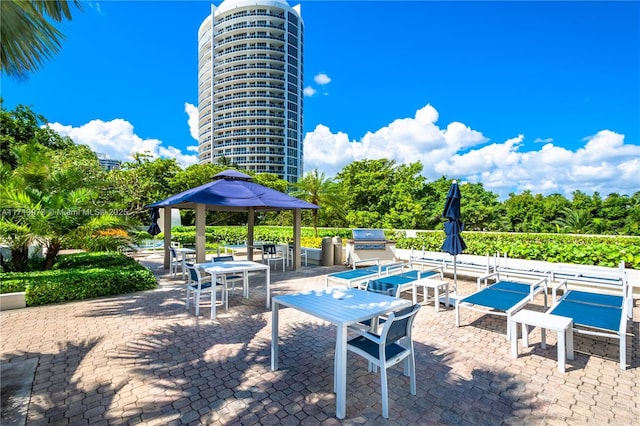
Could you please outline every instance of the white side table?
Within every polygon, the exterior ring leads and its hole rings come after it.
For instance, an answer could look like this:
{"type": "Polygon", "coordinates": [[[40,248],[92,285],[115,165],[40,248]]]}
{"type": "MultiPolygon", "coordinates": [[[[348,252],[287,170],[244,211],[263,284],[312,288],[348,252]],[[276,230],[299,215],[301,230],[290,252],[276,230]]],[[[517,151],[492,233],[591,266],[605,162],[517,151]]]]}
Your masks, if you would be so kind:
{"type": "Polygon", "coordinates": [[[510,326],[512,357],[518,358],[517,339],[517,324],[522,323],[522,344],[523,348],[528,347],[528,334],[534,327],[541,327],[541,347],[546,349],[546,338],[545,331],[548,329],[557,332],[558,336],[557,350],[558,364],[559,371],[565,373],[566,358],[574,360],[573,337],[573,322],[571,318],[539,312],[527,310],[520,310],[511,317],[510,326]]]}
{"type": "Polygon", "coordinates": [[[445,306],[448,307],[450,306],[449,301],[449,285],[448,281],[440,280],[428,279],[424,279],[416,284],[423,286],[423,302],[427,303],[428,293],[428,289],[434,289],[434,299],[435,311],[439,313],[439,309],[440,297],[439,299],[440,290],[443,289],[445,296],[445,306]]]}

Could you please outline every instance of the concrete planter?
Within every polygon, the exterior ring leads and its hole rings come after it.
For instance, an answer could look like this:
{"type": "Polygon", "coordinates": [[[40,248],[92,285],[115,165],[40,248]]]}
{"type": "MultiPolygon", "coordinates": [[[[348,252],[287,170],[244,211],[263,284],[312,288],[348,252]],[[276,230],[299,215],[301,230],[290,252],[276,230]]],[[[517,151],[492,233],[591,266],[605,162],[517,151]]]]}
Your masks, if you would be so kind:
{"type": "Polygon", "coordinates": [[[26,308],[25,296],[25,292],[16,292],[14,293],[10,293],[0,294],[0,311],[8,310],[26,308]]]}

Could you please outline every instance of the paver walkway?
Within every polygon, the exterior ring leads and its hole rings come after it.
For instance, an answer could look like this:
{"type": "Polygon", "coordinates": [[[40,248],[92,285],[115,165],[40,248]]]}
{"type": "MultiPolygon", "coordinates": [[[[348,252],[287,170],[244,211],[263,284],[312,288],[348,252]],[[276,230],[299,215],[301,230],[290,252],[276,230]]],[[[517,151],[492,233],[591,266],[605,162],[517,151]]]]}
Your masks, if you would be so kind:
{"type": "MultiPolygon", "coordinates": [[[[156,258],[146,262],[159,276],[160,288],[154,291],[0,313],[0,360],[3,364],[38,359],[27,414],[27,424],[94,425],[152,424],[156,425],[205,424],[269,425],[394,424],[402,425],[593,424],[633,425],[640,419],[640,358],[638,341],[640,308],[635,305],[627,351],[630,365],[626,371],[618,369],[618,341],[589,339],[576,335],[576,359],[568,362],[566,374],[557,372],[555,333],[548,333],[548,348],[541,349],[538,329],[531,335],[531,347],[512,360],[504,319],[463,309],[462,327],[456,328],[453,307],[435,312],[431,303],[419,311],[414,330],[418,384],[417,396],[410,395],[408,381],[398,366],[389,371],[390,420],[381,418],[379,375],[367,372],[366,363],[354,355],[348,356],[346,417],[342,422],[335,418],[335,397],[332,391],[335,327],[292,309],[281,310],[280,371],[270,371],[271,312],[265,308],[263,274],[251,278],[250,300],[242,298],[240,291],[230,297],[230,311],[219,310],[216,322],[208,319],[209,309],[204,306],[198,318],[185,310],[183,282],[164,273],[156,258]]],[[[293,272],[272,272],[273,295],[324,287],[324,275],[345,267],[315,267],[293,272]]],[[[473,281],[458,281],[461,294],[473,292],[473,281]]],[[[533,308],[542,310],[541,298],[533,308]]]]}

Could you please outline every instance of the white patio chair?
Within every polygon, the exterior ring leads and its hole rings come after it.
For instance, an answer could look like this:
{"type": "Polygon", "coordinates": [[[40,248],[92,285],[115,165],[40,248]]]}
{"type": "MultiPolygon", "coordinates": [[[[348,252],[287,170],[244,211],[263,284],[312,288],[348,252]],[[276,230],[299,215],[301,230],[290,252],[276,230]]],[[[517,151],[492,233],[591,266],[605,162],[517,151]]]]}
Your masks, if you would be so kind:
{"type": "Polygon", "coordinates": [[[388,316],[381,333],[377,335],[370,332],[362,331],[359,336],[347,341],[347,350],[355,353],[365,358],[368,362],[370,371],[380,368],[381,379],[382,413],[383,417],[388,418],[388,390],[387,369],[406,359],[407,364],[404,373],[410,377],[410,390],[412,395],[416,395],[416,381],[414,352],[412,336],[412,324],[421,305],[417,304],[392,313],[388,316]]]}
{"type": "Polygon", "coordinates": [[[226,289],[226,286],[221,283],[216,283],[215,288],[212,286],[211,279],[202,278],[199,270],[192,263],[185,263],[188,271],[188,280],[186,288],[186,307],[189,311],[190,300],[193,296],[195,307],[195,315],[199,316],[200,301],[203,293],[207,292],[210,296],[211,303],[213,303],[213,291],[215,291],[219,288],[221,292],[221,301],[224,302],[225,310],[228,310],[228,297],[226,289]]]}
{"type": "Polygon", "coordinates": [[[277,248],[275,244],[264,244],[262,248],[263,263],[267,263],[270,267],[272,263],[276,264],[280,262],[282,263],[282,267],[283,273],[285,270],[285,258],[282,252],[277,251],[277,248]]]}
{"type": "MultiPolygon", "coordinates": [[[[235,283],[239,281],[243,281],[243,294],[246,293],[246,289],[248,285],[248,278],[245,274],[235,273],[231,273],[227,274],[221,274],[222,283],[226,286],[228,292],[228,284],[231,283],[232,285],[232,291],[235,292],[235,283]]],[[[234,261],[233,255],[222,255],[212,257],[212,262],[219,262],[234,261]]]]}
{"type": "Polygon", "coordinates": [[[177,274],[178,266],[181,262],[181,260],[178,256],[173,246],[167,247],[170,252],[170,272],[173,277],[177,274]]]}
{"type": "MultiPolygon", "coordinates": [[[[294,261],[294,249],[293,244],[289,244],[288,247],[289,255],[288,257],[290,261],[290,266],[293,267],[294,261]]],[[[304,259],[304,266],[307,266],[307,250],[302,248],[301,247],[301,252],[300,254],[301,260],[304,259]]]]}

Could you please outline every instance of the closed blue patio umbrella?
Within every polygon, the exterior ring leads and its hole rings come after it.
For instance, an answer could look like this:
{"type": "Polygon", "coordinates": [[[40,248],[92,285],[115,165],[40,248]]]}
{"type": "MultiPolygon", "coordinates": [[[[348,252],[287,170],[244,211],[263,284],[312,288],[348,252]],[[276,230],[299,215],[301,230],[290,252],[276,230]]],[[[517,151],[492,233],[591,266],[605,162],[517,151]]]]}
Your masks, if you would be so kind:
{"type": "Polygon", "coordinates": [[[156,207],[151,209],[151,224],[147,231],[148,233],[154,237],[160,233],[161,233],[161,230],[158,223],[160,216],[159,208],[156,207]]]}
{"type": "Polygon", "coordinates": [[[457,295],[457,280],[456,259],[457,255],[462,253],[466,249],[466,245],[460,234],[464,229],[464,225],[460,219],[460,208],[461,194],[456,180],[454,180],[449,189],[445,202],[443,217],[448,219],[444,226],[446,237],[442,246],[440,249],[454,256],[454,294],[457,295]]]}
{"type": "Polygon", "coordinates": [[[160,217],[160,213],[159,208],[152,208],[151,211],[151,224],[147,231],[153,238],[153,249],[155,252],[155,237],[162,232],[159,226],[158,221],[160,217]]]}

